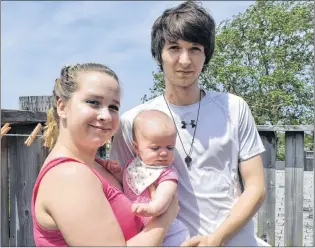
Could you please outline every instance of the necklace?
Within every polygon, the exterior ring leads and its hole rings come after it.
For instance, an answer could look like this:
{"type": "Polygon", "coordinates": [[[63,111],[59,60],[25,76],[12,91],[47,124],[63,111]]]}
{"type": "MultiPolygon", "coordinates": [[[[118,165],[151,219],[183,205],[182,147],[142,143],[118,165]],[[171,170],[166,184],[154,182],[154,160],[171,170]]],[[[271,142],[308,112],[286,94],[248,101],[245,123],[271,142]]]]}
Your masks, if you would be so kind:
{"type": "Polygon", "coordinates": [[[183,149],[186,155],[185,160],[185,162],[188,168],[190,168],[192,160],[191,155],[195,138],[195,135],[198,123],[199,115],[200,105],[202,93],[201,89],[200,92],[200,96],[198,108],[196,124],[194,126],[195,129],[194,130],[193,136],[189,152],[188,154],[185,149],[181,138],[176,124],[175,120],[168,103],[165,97],[165,94],[163,94],[164,99],[166,104],[168,108],[174,123],[176,128],[177,133],[181,143],[183,149]]]}

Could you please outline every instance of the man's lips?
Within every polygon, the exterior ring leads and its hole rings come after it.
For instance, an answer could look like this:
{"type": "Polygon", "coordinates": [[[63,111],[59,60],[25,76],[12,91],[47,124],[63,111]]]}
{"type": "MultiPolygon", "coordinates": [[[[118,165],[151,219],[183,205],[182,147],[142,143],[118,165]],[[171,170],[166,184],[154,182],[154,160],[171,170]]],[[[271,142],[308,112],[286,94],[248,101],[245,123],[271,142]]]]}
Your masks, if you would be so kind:
{"type": "Polygon", "coordinates": [[[193,73],[193,71],[188,71],[179,70],[176,72],[180,73],[187,74],[193,73]]]}

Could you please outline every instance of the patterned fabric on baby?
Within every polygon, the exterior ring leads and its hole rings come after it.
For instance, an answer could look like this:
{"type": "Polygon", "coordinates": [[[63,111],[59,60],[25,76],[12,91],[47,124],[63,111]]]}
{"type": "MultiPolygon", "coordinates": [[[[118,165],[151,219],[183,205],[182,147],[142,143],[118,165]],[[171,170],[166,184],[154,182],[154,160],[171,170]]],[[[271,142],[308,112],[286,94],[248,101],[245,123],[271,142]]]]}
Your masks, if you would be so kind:
{"type": "Polygon", "coordinates": [[[125,178],[126,182],[130,188],[135,194],[139,196],[142,192],[158,179],[163,172],[169,166],[160,166],[154,165],[150,166],[143,163],[139,157],[138,157],[131,162],[126,170],[125,174],[125,178]]]}

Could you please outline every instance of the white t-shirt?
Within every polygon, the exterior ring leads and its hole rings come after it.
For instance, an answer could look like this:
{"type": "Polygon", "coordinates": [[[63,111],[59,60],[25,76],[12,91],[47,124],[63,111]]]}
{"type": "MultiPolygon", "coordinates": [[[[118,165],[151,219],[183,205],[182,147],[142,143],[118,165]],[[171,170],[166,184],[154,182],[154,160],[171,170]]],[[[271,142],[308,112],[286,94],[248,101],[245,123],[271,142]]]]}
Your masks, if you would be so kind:
{"type": "MultiPolygon", "coordinates": [[[[186,129],[182,128],[181,120],[191,124],[191,120],[197,121],[198,103],[186,106],[178,106],[169,103],[183,146],[177,135],[174,165],[177,169],[179,174],[178,191],[180,210],[177,218],[183,222],[189,229],[191,236],[198,235],[206,235],[212,233],[228,215],[232,207],[241,194],[237,170],[239,161],[246,160],[265,151],[247,103],[241,98],[232,94],[216,92],[206,92],[200,103],[200,112],[191,156],[192,162],[188,169],[184,160],[190,150],[194,129],[191,125],[186,125],[186,129]]],[[[132,109],[122,115],[120,128],[115,135],[110,154],[110,159],[118,160],[122,166],[126,165],[128,160],[135,156],[132,147],[132,123],[134,118],[141,110],[156,109],[164,112],[172,118],[163,96],[159,96],[154,99],[132,109]]],[[[225,246],[258,246],[256,237],[255,239],[253,221],[251,219],[225,246]]]]}

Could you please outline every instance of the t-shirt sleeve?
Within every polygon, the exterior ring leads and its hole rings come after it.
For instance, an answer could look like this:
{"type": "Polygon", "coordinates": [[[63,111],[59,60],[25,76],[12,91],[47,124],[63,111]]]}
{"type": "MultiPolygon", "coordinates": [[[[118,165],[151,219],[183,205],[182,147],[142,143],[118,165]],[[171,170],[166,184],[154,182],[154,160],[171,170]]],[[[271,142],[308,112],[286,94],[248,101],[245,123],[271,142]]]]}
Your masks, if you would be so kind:
{"type": "Polygon", "coordinates": [[[114,136],[113,142],[112,142],[109,154],[110,159],[118,161],[122,167],[125,167],[132,158],[135,158],[135,156],[132,145],[132,125],[129,120],[122,118],[121,119],[120,126],[118,130],[114,136]]]}
{"type": "Polygon", "coordinates": [[[163,172],[157,180],[156,183],[157,185],[163,182],[164,181],[169,180],[173,180],[177,182],[178,182],[178,173],[175,167],[173,166],[171,166],[164,170],[163,172]]]}
{"type": "Polygon", "coordinates": [[[255,125],[254,119],[252,115],[249,107],[247,103],[242,99],[240,100],[239,119],[239,160],[242,161],[247,160],[252,157],[257,155],[265,151],[264,147],[257,129],[255,125]]]}

